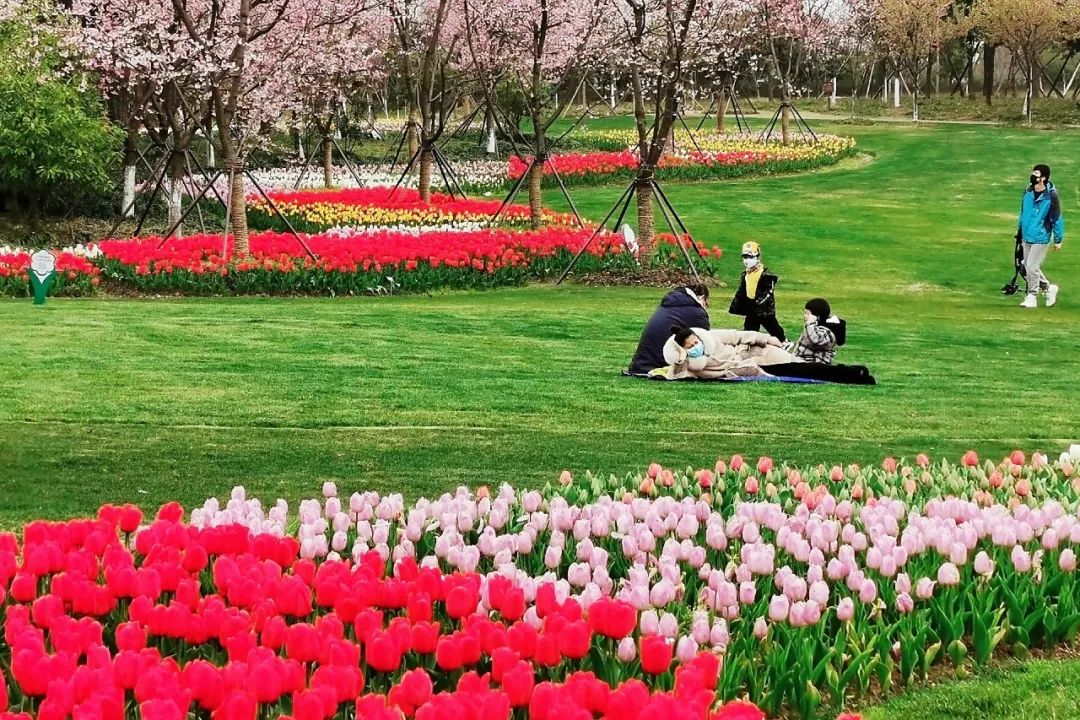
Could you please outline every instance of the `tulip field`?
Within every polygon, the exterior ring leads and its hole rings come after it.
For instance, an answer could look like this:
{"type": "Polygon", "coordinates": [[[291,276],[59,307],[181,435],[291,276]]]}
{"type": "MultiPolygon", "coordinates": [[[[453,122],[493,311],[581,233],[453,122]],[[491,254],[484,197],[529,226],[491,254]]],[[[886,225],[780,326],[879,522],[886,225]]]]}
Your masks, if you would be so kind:
{"type": "Polygon", "coordinates": [[[0,590],[5,600],[4,640],[11,654],[0,676],[0,707],[9,717],[166,718],[474,718],[643,717],[654,711],[689,720],[741,720],[780,716],[830,719],[874,693],[923,681],[940,666],[957,675],[987,664],[998,653],[1021,654],[1074,641],[1080,626],[1076,549],[1079,545],[1080,446],[1057,460],[1016,451],[997,463],[968,452],[956,465],[918,456],[911,465],[887,456],[878,468],[778,466],[767,456],[750,463],[738,454],[690,474],[652,465],[639,476],[576,479],[568,472],[541,490],[464,488],[407,505],[400,494],[341,493],[331,481],[292,513],[286,500],[264,503],[237,487],[225,503],[213,497],[189,512],[173,501],[147,519],[137,506],[102,506],[93,520],[27,523],[21,535],[0,534],[0,590]]]}
{"type": "MultiPolygon", "coordinates": [[[[675,134],[676,150],[660,158],[656,176],[663,181],[696,181],[805,171],[832,165],[855,153],[856,143],[852,138],[829,135],[821,135],[812,143],[809,138],[788,146],[763,141],[753,136],[722,134],[693,134],[680,131],[675,134]]],[[[626,131],[594,131],[580,134],[576,142],[612,150],[557,153],[548,158],[544,165],[544,185],[555,187],[554,171],[558,173],[568,185],[590,185],[632,179],[638,164],[637,154],[632,150],[633,134],[626,131]]],[[[526,170],[530,157],[510,156],[509,178],[518,179],[526,170]]]]}

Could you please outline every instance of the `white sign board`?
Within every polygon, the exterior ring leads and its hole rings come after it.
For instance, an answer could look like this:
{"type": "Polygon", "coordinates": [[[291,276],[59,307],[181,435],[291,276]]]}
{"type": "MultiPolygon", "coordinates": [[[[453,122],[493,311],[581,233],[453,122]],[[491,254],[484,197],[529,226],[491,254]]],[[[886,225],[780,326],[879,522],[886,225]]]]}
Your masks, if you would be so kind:
{"type": "Polygon", "coordinates": [[[56,270],[56,255],[48,250],[40,250],[31,255],[31,270],[39,281],[43,282],[48,276],[56,270]]]}

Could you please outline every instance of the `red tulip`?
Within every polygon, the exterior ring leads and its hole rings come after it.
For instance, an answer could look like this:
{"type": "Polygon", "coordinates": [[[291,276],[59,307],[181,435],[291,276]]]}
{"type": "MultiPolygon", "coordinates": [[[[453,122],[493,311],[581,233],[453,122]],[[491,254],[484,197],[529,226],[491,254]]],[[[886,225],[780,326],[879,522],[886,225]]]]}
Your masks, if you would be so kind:
{"type": "Polygon", "coordinates": [[[500,683],[509,700],[511,706],[516,708],[527,706],[531,698],[535,682],[534,672],[531,664],[525,661],[517,661],[512,667],[504,672],[500,683]]]}
{"type": "Polygon", "coordinates": [[[378,672],[394,672],[400,667],[402,658],[400,650],[390,634],[382,631],[376,631],[372,636],[365,649],[367,663],[374,670],[378,672]]]}
{"type": "Polygon", "coordinates": [[[667,672],[673,658],[673,646],[661,635],[647,635],[641,639],[639,652],[642,670],[647,673],[655,675],[667,672]]]}
{"type": "Polygon", "coordinates": [[[433,683],[426,670],[418,668],[404,673],[399,685],[406,701],[413,707],[417,707],[427,702],[433,694],[433,683]]]}
{"type": "Polygon", "coordinates": [[[473,588],[462,585],[459,585],[450,590],[446,599],[446,604],[447,614],[454,619],[459,619],[476,611],[479,599],[477,594],[473,588]]]}
{"type": "Polygon", "coordinates": [[[584,657],[588,652],[591,640],[591,633],[588,625],[584,621],[578,620],[568,624],[557,636],[559,652],[567,659],[578,660],[584,657]]]}

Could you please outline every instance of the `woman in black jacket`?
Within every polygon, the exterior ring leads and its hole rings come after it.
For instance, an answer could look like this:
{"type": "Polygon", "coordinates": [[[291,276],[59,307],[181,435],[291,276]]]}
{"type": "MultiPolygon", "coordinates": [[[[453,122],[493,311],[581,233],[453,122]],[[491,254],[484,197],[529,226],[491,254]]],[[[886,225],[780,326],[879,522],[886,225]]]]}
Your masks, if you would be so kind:
{"type": "Polygon", "coordinates": [[[670,328],[674,325],[710,329],[710,323],[707,310],[709,291],[705,285],[693,285],[673,289],[663,299],[648,321],[643,331],[636,351],[630,363],[629,374],[647,374],[654,369],[667,366],[662,349],[671,335],[670,328]]]}

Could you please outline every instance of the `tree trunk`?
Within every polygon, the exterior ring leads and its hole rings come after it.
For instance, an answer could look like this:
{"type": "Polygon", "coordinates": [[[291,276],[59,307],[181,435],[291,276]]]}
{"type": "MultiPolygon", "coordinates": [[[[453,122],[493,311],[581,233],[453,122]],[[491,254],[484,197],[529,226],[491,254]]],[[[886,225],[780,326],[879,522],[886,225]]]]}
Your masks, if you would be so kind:
{"type": "Polygon", "coordinates": [[[983,90],[986,106],[992,106],[992,101],[994,90],[995,80],[994,76],[995,72],[995,64],[996,46],[988,43],[984,45],[983,90]]]}
{"type": "Polygon", "coordinates": [[[249,232],[246,211],[246,196],[242,160],[236,155],[236,148],[231,138],[225,133],[218,133],[223,146],[221,149],[224,160],[224,166],[227,178],[232,173],[231,185],[228,199],[229,203],[230,227],[234,240],[234,257],[243,257],[249,254],[248,236],[249,232]]]}
{"type": "Polygon", "coordinates": [[[726,130],[726,116],[728,104],[728,94],[726,89],[722,88],[716,92],[715,96],[716,100],[717,113],[716,120],[716,133],[723,134],[726,130]]]}
{"type": "Polygon", "coordinates": [[[184,155],[174,151],[169,160],[168,205],[168,228],[176,226],[171,237],[183,237],[183,232],[182,226],[178,224],[181,218],[182,212],[183,183],[185,176],[184,155]]]}
{"type": "Polygon", "coordinates": [[[528,186],[528,195],[529,199],[531,227],[534,229],[540,229],[542,222],[542,195],[543,161],[538,161],[531,166],[529,171],[528,186]]]}
{"type": "MultiPolygon", "coordinates": [[[[137,132],[133,129],[129,129],[125,142],[124,170],[121,209],[124,217],[135,217],[134,205],[136,181],[136,169],[138,158],[137,145],[137,132]]],[[[151,178],[152,182],[156,178],[151,178]]]]}
{"type": "Polygon", "coordinates": [[[1034,82],[1034,61],[1030,57],[1027,64],[1027,75],[1025,105],[1025,117],[1027,126],[1032,124],[1032,106],[1035,93],[1034,82]]]}
{"type": "Polygon", "coordinates": [[[125,163],[121,207],[124,217],[132,219],[135,215],[135,207],[136,165],[133,163],[125,163]]]}
{"type": "Polygon", "coordinates": [[[485,147],[491,144],[490,138],[495,135],[495,123],[493,114],[490,107],[485,107],[483,125],[483,132],[478,142],[478,146],[485,147]]]}
{"type": "Polygon", "coordinates": [[[434,162],[434,154],[430,147],[425,146],[420,152],[419,161],[419,175],[418,188],[421,200],[425,202],[429,202],[431,195],[431,187],[432,173],[434,162]]]}
{"type": "Polygon", "coordinates": [[[331,188],[334,184],[333,159],[333,140],[328,133],[323,139],[322,148],[323,146],[323,162],[324,188],[331,188]]]}
{"type": "Polygon", "coordinates": [[[420,145],[420,118],[419,109],[410,103],[408,116],[407,137],[407,144],[409,153],[409,157],[406,162],[415,156],[419,149],[420,145]]]}
{"type": "Polygon", "coordinates": [[[638,226],[639,260],[642,267],[650,266],[655,254],[655,231],[653,197],[653,189],[649,178],[643,178],[639,177],[636,183],[636,197],[638,226]]]}
{"type": "Polygon", "coordinates": [[[790,132],[791,110],[791,104],[786,100],[782,100],[781,116],[782,144],[786,146],[790,143],[790,132]]]}

